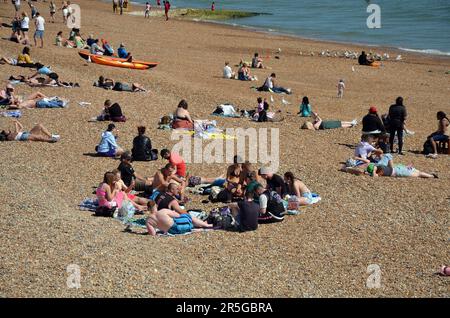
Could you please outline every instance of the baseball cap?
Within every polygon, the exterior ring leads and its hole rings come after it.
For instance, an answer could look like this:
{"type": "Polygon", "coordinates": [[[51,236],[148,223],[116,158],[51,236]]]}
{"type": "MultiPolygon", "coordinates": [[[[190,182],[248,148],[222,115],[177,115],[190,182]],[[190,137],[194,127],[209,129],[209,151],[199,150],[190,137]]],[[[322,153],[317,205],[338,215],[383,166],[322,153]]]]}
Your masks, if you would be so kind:
{"type": "Polygon", "coordinates": [[[369,110],[369,113],[373,113],[373,114],[377,113],[377,108],[375,106],[371,106],[369,110]]]}
{"type": "Polygon", "coordinates": [[[262,175],[266,175],[271,173],[271,170],[270,169],[266,167],[262,167],[261,169],[260,167],[259,174],[262,175]]]}

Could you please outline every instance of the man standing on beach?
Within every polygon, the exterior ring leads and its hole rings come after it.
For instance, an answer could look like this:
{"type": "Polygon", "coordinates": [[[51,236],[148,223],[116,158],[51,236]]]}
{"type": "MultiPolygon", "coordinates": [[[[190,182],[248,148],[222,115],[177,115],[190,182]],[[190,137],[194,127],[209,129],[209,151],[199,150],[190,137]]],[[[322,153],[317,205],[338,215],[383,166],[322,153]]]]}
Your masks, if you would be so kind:
{"type": "Polygon", "coordinates": [[[164,6],[165,12],[166,22],[167,20],[168,22],[169,18],[168,14],[171,6],[169,1],[167,0],[165,1],[164,2],[164,6]]]}
{"type": "Polygon", "coordinates": [[[42,49],[44,45],[44,40],[43,40],[45,28],[45,19],[41,16],[39,12],[37,12],[36,15],[35,23],[36,29],[34,36],[34,43],[36,47],[37,45],[37,38],[40,38],[41,46],[42,49]]]}
{"type": "Polygon", "coordinates": [[[124,1],[123,0],[119,0],[120,15],[123,15],[123,9],[124,1]]]}
{"type": "Polygon", "coordinates": [[[20,0],[12,0],[12,4],[13,4],[15,8],[16,16],[20,15],[19,14],[18,12],[20,11],[20,0]]]}

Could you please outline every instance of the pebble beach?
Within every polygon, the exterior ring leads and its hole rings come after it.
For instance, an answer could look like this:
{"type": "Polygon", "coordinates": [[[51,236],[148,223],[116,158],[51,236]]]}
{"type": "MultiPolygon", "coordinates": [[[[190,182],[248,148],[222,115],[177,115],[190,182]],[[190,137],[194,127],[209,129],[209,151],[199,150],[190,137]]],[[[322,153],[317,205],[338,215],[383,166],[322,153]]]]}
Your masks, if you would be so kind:
{"type": "MultiPolygon", "coordinates": [[[[62,138],[55,144],[31,142],[4,142],[0,144],[0,233],[0,297],[359,297],[450,297],[450,279],[435,274],[439,267],[450,262],[449,236],[450,204],[450,155],[443,155],[434,160],[420,154],[424,141],[437,128],[436,111],[450,112],[450,57],[403,53],[392,49],[315,41],[175,18],[166,22],[161,16],[113,15],[111,4],[100,1],[76,0],[82,11],[81,33],[107,39],[116,49],[122,41],[137,59],[160,63],[155,69],[140,71],[110,67],[88,63],[79,57],[76,50],[54,46],[57,31],[69,32],[58,11],[56,23],[49,23],[48,3],[37,2],[36,6],[47,21],[44,49],[31,46],[32,59],[52,67],[63,80],[80,83],[80,88],[39,88],[46,96],[60,96],[70,101],[67,109],[26,109],[20,121],[26,128],[40,122],[62,138]],[[130,150],[137,126],[145,125],[154,148],[171,148],[170,132],[157,129],[159,117],[172,113],[181,99],[188,100],[190,114],[197,119],[215,119],[221,128],[278,128],[280,137],[280,174],[290,170],[323,198],[319,204],[301,209],[299,215],[286,217],[285,222],[260,226],[257,231],[242,234],[214,231],[176,237],[150,237],[142,231],[126,233],[122,224],[116,220],[96,217],[90,212],[78,210],[78,203],[91,196],[106,172],[118,167],[119,160],[91,156],[108,122],[88,122],[100,113],[106,98],[119,103],[128,119],[126,123],[117,123],[120,146],[130,150]],[[312,131],[299,129],[307,119],[296,116],[303,96],[308,96],[313,109],[324,119],[361,120],[371,106],[376,106],[380,113],[386,113],[397,96],[403,96],[408,112],[408,128],[416,133],[405,139],[404,156],[395,156],[397,162],[412,164],[421,171],[439,173],[439,179],[398,178],[373,178],[348,174],[339,171],[342,162],[351,157],[361,134],[361,128],[312,131]],[[244,118],[219,118],[210,115],[217,105],[229,102],[243,110],[255,107],[257,96],[270,98],[270,94],[249,89],[253,85],[261,85],[270,72],[276,72],[279,84],[292,88],[293,94],[283,96],[290,104],[284,105],[279,94],[270,106],[286,117],[282,123],[256,123],[244,118]],[[248,82],[222,79],[222,70],[225,60],[234,67],[241,60],[249,60],[258,51],[271,70],[251,70],[260,81],[248,82]],[[392,56],[379,68],[358,66],[356,60],[322,55],[326,52],[371,51],[392,56]],[[100,75],[120,81],[141,83],[150,92],[134,93],[108,91],[92,86],[100,75]],[[76,264],[81,270],[81,288],[67,288],[67,265],[76,264]],[[381,287],[367,288],[368,265],[377,264],[381,271],[381,287]],[[346,90],[343,100],[336,98],[336,83],[345,78],[346,90]]],[[[227,164],[193,164],[188,164],[189,174],[216,177],[226,172],[227,164]]],[[[31,75],[29,69],[0,64],[0,88],[6,86],[10,75],[31,75]]],[[[137,162],[132,165],[140,175],[151,176],[167,162],[160,159],[152,162],[137,162]]],[[[0,39],[0,56],[16,57],[23,45],[0,39]]],[[[0,2],[0,20],[9,24],[14,14],[12,4],[0,2]]],[[[202,204],[203,196],[189,195],[192,199],[187,208],[200,208],[208,211],[221,204],[202,204]]],[[[0,130],[13,128],[12,119],[0,116],[0,130]]],[[[37,90],[19,84],[15,90],[22,96],[37,90]]],[[[12,29],[0,28],[0,38],[8,37],[12,29]]]]}

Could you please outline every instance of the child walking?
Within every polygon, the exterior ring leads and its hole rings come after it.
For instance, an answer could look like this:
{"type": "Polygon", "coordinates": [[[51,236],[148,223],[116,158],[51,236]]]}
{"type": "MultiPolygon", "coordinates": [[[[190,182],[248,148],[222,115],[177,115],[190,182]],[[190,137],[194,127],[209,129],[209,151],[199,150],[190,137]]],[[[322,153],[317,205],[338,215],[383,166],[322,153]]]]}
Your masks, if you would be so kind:
{"type": "Polygon", "coordinates": [[[343,79],[340,79],[337,86],[338,90],[338,92],[337,97],[339,98],[343,98],[345,88],[345,84],[343,79]]]}

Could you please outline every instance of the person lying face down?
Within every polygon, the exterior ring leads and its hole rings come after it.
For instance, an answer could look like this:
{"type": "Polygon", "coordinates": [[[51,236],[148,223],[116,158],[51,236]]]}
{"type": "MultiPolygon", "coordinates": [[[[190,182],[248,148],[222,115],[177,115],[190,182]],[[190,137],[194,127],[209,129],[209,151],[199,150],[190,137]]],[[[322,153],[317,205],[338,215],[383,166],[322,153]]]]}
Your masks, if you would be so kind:
{"type": "Polygon", "coordinates": [[[357,125],[357,121],[355,118],[353,121],[349,122],[340,121],[336,120],[328,121],[323,121],[320,117],[316,112],[312,112],[312,117],[314,121],[312,122],[306,121],[301,127],[301,129],[315,130],[324,129],[348,128],[351,128],[357,125]]]}
{"type": "Polygon", "coordinates": [[[150,200],[148,203],[148,219],[147,217],[146,225],[148,232],[151,236],[156,236],[158,229],[164,233],[167,233],[175,235],[178,234],[184,234],[192,231],[193,227],[202,228],[211,228],[214,226],[194,217],[187,213],[181,214],[169,209],[158,209],[155,202],[150,200]]]}

